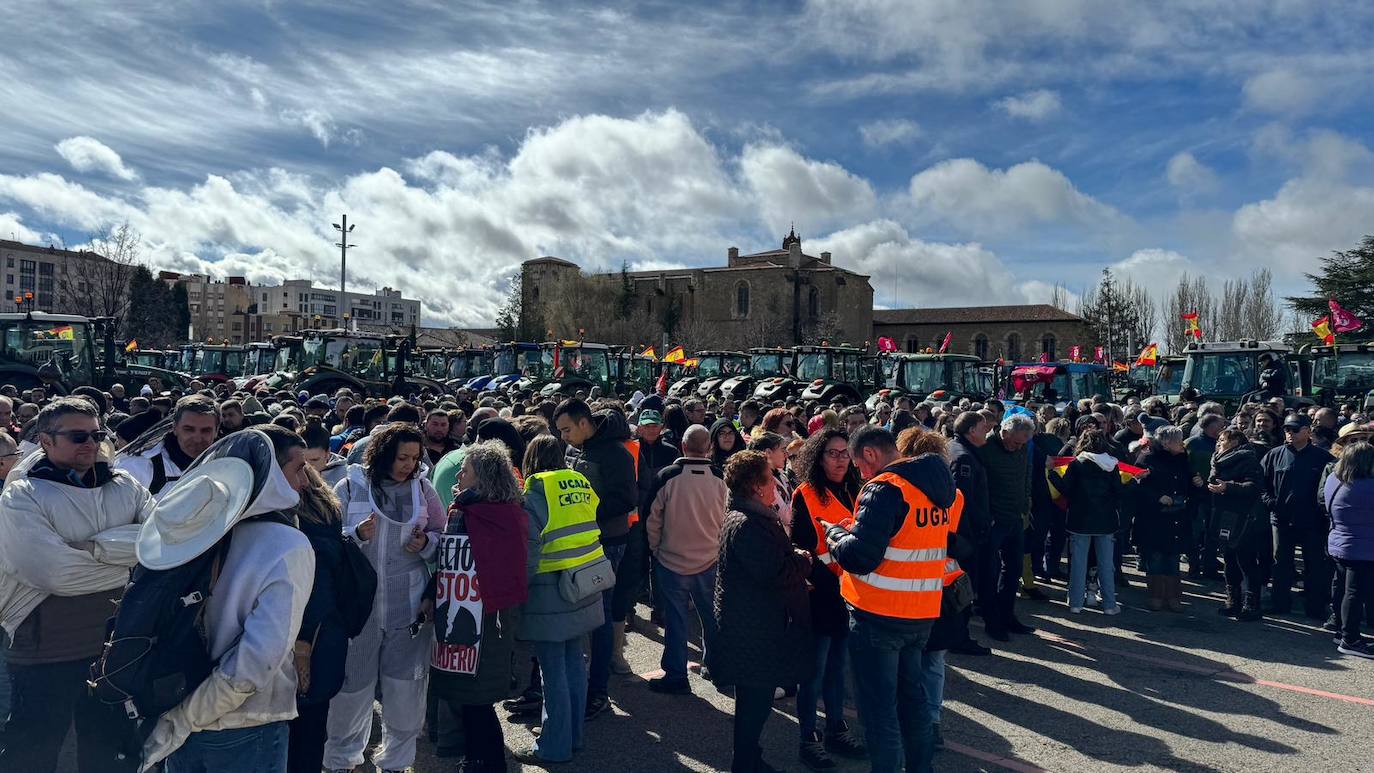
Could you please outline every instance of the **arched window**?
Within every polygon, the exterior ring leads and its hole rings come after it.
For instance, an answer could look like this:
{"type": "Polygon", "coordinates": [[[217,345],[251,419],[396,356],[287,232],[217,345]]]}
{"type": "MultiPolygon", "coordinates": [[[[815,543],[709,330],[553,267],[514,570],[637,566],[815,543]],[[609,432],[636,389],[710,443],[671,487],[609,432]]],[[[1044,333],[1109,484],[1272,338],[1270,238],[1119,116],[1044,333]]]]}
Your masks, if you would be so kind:
{"type": "Polygon", "coordinates": [[[1007,335],[1006,344],[1006,356],[1009,361],[1017,361],[1021,359],[1021,336],[1017,333],[1011,333],[1007,335]]]}
{"type": "Polygon", "coordinates": [[[1041,349],[1042,353],[1048,355],[1048,359],[1052,361],[1057,360],[1057,354],[1056,347],[1057,341],[1055,336],[1051,333],[1047,333],[1042,337],[1041,344],[1041,349]]]}
{"type": "Polygon", "coordinates": [[[911,335],[906,338],[905,347],[905,351],[908,353],[915,353],[919,352],[919,341],[918,337],[914,335],[911,335]]]}
{"type": "Polygon", "coordinates": [[[981,360],[988,360],[990,343],[988,336],[979,332],[973,339],[973,354],[981,360]]]}
{"type": "Polygon", "coordinates": [[[808,315],[813,318],[819,317],[820,313],[820,294],[818,288],[813,287],[809,289],[808,300],[808,315]]]}
{"type": "Polygon", "coordinates": [[[738,318],[745,318],[749,316],[750,306],[750,288],[748,282],[742,280],[736,284],[735,301],[735,316],[738,318]]]}

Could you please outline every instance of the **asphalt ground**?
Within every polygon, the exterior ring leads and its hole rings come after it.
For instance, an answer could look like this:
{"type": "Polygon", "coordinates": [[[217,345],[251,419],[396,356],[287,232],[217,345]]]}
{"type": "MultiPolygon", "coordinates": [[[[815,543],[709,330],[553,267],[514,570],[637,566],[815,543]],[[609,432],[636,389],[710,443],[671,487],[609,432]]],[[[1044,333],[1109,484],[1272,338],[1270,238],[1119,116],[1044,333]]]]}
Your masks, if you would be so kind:
{"type": "MultiPolygon", "coordinates": [[[[1184,613],[1146,611],[1141,577],[1128,569],[1134,585],[1118,595],[1127,610],[1112,618],[1091,607],[1077,615],[1068,614],[1063,583],[1042,585],[1050,601],[1018,600],[1018,615],[1038,631],[1003,644],[989,642],[975,622],[974,635],[995,648],[992,657],[949,655],[943,725],[947,748],[935,757],[939,771],[1344,771],[1374,771],[1374,662],[1340,655],[1318,624],[1295,614],[1244,624],[1215,614],[1221,605],[1220,582],[1186,582],[1184,613]]],[[[637,676],[612,676],[613,710],[587,723],[584,748],[572,762],[547,768],[568,773],[615,771],[728,771],[733,700],[693,673],[691,696],[665,696],[648,691],[646,679],[658,675],[662,631],[648,623],[648,609],[641,606],[625,652],[637,676]]],[[[799,771],[794,700],[778,700],[763,734],[765,759],[782,769],[799,771]]],[[[452,772],[455,760],[436,757],[435,745],[421,737],[415,773],[452,772]]],[[[531,721],[502,719],[508,749],[529,744],[531,721]]],[[[867,764],[838,760],[842,771],[864,771],[867,764]]],[[[75,771],[70,747],[60,769],[75,771]]],[[[510,761],[510,770],[544,770],[510,761]]]]}

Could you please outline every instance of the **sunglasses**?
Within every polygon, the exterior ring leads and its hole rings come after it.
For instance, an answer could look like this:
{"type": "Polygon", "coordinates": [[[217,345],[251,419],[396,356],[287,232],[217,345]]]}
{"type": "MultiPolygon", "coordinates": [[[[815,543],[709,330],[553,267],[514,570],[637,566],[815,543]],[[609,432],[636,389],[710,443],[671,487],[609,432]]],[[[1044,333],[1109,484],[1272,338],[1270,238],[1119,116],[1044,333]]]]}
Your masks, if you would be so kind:
{"type": "Polygon", "coordinates": [[[97,443],[104,442],[107,438],[109,433],[105,430],[87,431],[83,431],[69,430],[50,433],[54,436],[61,437],[66,437],[73,445],[82,445],[90,441],[97,443]]]}

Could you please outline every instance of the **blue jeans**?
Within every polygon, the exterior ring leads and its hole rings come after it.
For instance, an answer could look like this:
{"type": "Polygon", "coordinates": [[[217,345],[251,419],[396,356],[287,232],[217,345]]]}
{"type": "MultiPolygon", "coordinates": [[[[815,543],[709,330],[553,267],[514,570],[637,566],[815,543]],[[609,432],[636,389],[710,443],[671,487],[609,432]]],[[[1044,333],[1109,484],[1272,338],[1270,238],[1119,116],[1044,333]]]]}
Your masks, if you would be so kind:
{"type": "Polygon", "coordinates": [[[815,637],[816,665],[812,679],[799,685],[797,696],[797,714],[802,741],[808,741],[816,729],[817,719],[817,698],[824,701],[827,731],[837,732],[843,727],[845,695],[846,635],[834,636],[819,636],[815,637]]]}
{"type": "Polygon", "coordinates": [[[553,762],[564,762],[572,759],[574,749],[581,748],[587,693],[586,669],[582,648],[582,636],[563,642],[534,642],[534,648],[539,664],[543,689],[543,705],[541,715],[542,732],[533,745],[540,758],[553,762]]]}
{"type": "Polygon", "coordinates": [[[672,682],[687,682],[688,642],[690,627],[687,604],[693,603],[702,628],[702,661],[715,640],[716,624],[713,612],[713,602],[716,571],[715,565],[700,573],[692,575],[677,574],[658,562],[653,569],[663,603],[662,611],[664,619],[664,647],[660,665],[665,673],[665,679],[672,682]]]}
{"type": "Polygon", "coordinates": [[[182,746],[166,760],[166,773],[284,773],[287,765],[288,741],[288,725],[285,720],[255,727],[216,731],[194,732],[182,746]]]}
{"type": "Polygon", "coordinates": [[[1073,533],[1069,535],[1070,545],[1069,607],[1084,607],[1088,559],[1088,548],[1092,547],[1097,559],[1098,575],[1104,610],[1113,608],[1116,604],[1113,557],[1114,534],[1090,535],[1073,533]]]}
{"type": "Polygon", "coordinates": [[[926,773],[931,771],[934,752],[932,731],[922,675],[923,649],[935,620],[906,621],[891,625],[857,613],[851,615],[849,643],[860,718],[864,727],[872,773],[897,773],[905,768],[908,773],[926,773]]]}
{"type": "Polygon", "coordinates": [[[1146,551],[1142,558],[1148,575],[1178,576],[1180,572],[1180,554],[1175,552],[1151,551],[1146,551]]]}
{"type": "Polygon", "coordinates": [[[924,651],[922,659],[922,680],[925,690],[927,708],[932,724],[940,724],[945,678],[945,662],[946,650],[924,651]]]}
{"type": "MultiPolygon", "coordinates": [[[[592,632],[589,672],[588,694],[605,696],[608,692],[611,659],[614,641],[614,624],[612,616],[614,589],[603,593],[602,598],[605,620],[603,624],[592,632]]],[[[614,546],[604,545],[603,550],[605,555],[617,572],[627,547],[623,544],[614,546]]]]}

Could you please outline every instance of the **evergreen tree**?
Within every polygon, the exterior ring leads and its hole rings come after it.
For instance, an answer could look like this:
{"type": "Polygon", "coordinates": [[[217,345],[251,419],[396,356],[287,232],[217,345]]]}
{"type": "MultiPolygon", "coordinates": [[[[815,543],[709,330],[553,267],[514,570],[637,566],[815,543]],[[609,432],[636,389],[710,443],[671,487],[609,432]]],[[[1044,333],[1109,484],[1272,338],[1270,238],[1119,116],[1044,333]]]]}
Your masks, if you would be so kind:
{"type": "Polygon", "coordinates": [[[519,274],[514,274],[508,281],[508,287],[506,299],[499,309],[496,319],[496,326],[501,340],[508,341],[522,340],[521,335],[524,321],[522,311],[522,294],[519,274]]]}
{"type": "Polygon", "coordinates": [[[628,272],[628,263],[623,261],[620,274],[621,284],[616,301],[616,318],[622,320],[628,319],[632,312],[635,299],[635,289],[628,272]]]}
{"type": "Polygon", "coordinates": [[[1133,358],[1142,347],[1151,342],[1157,319],[1157,311],[1147,291],[1127,280],[1117,280],[1108,269],[1103,269],[1101,282],[1098,286],[1085,292],[1080,303],[1080,314],[1088,323],[1097,343],[1105,346],[1109,361],[1133,358]]]}
{"type": "Polygon", "coordinates": [[[1299,315],[1310,321],[1329,314],[1328,299],[1335,299],[1343,307],[1362,319],[1374,319],[1374,235],[1365,235],[1358,247],[1345,251],[1336,251],[1322,262],[1317,272],[1305,275],[1314,286],[1314,295],[1287,298],[1299,315]]]}
{"type": "MultiPolygon", "coordinates": [[[[191,320],[187,291],[184,283],[177,282],[170,288],[168,301],[165,306],[168,328],[166,342],[171,343],[178,343],[184,341],[188,333],[191,320]]],[[[164,290],[168,290],[166,283],[158,282],[164,290]]]]}

